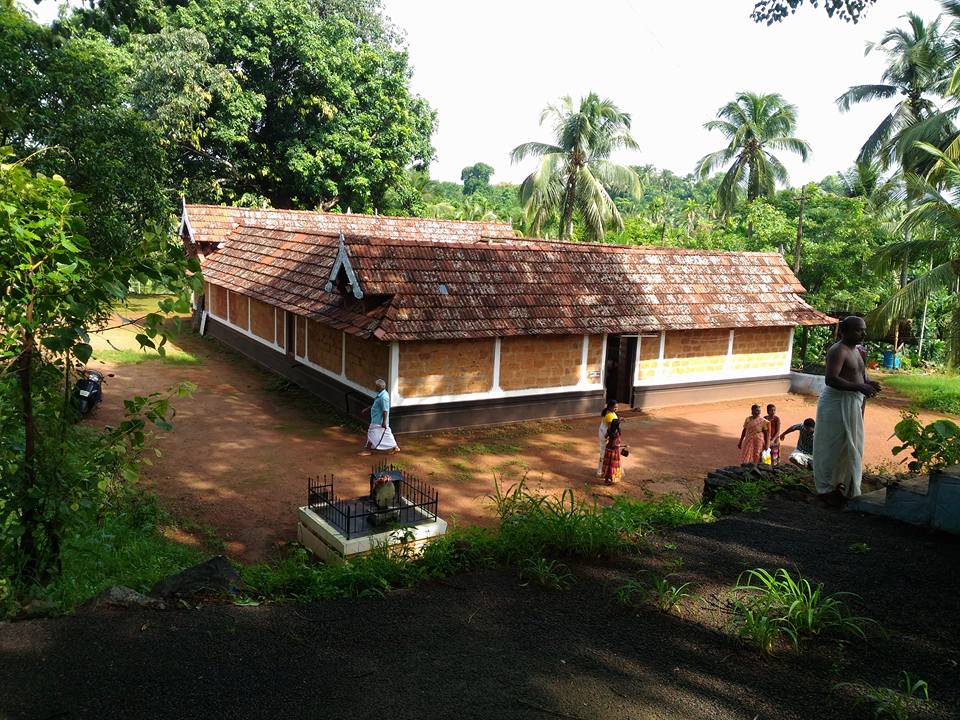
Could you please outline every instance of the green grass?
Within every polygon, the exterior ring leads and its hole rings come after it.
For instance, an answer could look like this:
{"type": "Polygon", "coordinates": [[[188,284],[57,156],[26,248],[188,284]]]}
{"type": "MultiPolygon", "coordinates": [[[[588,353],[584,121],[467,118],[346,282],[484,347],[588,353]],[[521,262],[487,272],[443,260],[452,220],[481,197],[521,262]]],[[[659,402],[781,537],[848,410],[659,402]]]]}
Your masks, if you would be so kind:
{"type": "Polygon", "coordinates": [[[119,365],[140,364],[146,362],[158,361],[165,364],[178,365],[197,365],[203,362],[202,358],[181,350],[169,350],[162,356],[152,349],[144,351],[128,349],[110,349],[97,350],[94,355],[94,359],[101,360],[119,365]]]}
{"type": "Polygon", "coordinates": [[[925,374],[891,373],[884,375],[881,379],[881,383],[892,387],[904,395],[914,404],[924,409],[957,415],[960,415],[960,374],[925,374]]]}
{"type": "Polygon", "coordinates": [[[108,514],[101,525],[68,539],[63,549],[63,572],[47,589],[45,597],[62,610],[67,611],[110,586],[122,585],[145,593],[159,580],[203,560],[205,554],[198,548],[186,546],[171,540],[163,535],[162,527],[173,524],[172,518],[160,509],[154,496],[138,494],[124,505],[123,511],[108,514]]]}

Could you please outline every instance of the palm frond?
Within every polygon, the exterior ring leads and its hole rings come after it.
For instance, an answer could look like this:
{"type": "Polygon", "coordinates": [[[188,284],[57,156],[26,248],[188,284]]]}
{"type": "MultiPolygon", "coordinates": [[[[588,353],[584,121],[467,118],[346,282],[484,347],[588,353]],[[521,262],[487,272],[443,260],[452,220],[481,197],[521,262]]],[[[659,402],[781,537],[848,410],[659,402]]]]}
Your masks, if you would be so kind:
{"type": "Polygon", "coordinates": [[[866,320],[873,336],[882,336],[887,334],[895,323],[912,316],[922,307],[924,302],[933,291],[944,288],[952,289],[960,276],[960,261],[951,260],[935,267],[927,273],[910,282],[879,307],[867,315],[866,320]]]}
{"type": "Polygon", "coordinates": [[[898,90],[896,86],[885,84],[873,84],[871,85],[859,85],[851,87],[837,98],[835,102],[842,112],[849,111],[852,106],[859,103],[879,99],[885,99],[896,96],[898,90]]]}
{"type": "Polygon", "coordinates": [[[563,153],[563,149],[557,146],[539,142],[528,142],[517,146],[511,152],[511,162],[514,163],[520,162],[529,156],[540,157],[548,154],[563,153]]]}

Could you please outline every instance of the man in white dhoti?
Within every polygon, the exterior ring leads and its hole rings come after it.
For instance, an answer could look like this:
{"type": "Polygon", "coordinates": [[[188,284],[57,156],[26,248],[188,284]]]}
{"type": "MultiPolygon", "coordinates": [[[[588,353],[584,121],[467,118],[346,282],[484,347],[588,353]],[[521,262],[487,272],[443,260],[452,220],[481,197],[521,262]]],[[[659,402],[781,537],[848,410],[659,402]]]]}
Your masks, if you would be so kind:
{"type": "Polygon", "coordinates": [[[830,348],[827,355],[825,379],[826,386],[818,401],[814,441],[813,464],[816,489],[821,498],[827,501],[840,501],[842,497],[851,498],[861,494],[862,465],[864,441],[863,400],[878,393],[881,385],[867,378],[863,358],[856,348],[866,337],[866,327],[863,318],[851,316],[842,320],[839,327],[841,339],[830,348]]]}
{"type": "Polygon", "coordinates": [[[399,448],[389,425],[390,399],[384,380],[378,379],[375,384],[377,392],[372,407],[368,410],[370,417],[370,423],[367,433],[367,441],[361,455],[369,455],[373,451],[399,452],[399,448]]]}

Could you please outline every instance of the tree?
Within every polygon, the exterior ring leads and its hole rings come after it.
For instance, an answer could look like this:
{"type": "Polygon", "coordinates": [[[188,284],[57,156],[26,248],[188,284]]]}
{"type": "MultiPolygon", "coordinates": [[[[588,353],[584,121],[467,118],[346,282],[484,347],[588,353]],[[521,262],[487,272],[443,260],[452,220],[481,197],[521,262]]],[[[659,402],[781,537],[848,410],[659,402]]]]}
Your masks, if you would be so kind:
{"type": "Polygon", "coordinates": [[[922,239],[906,239],[903,243],[885,248],[879,257],[880,262],[899,263],[905,252],[931,258],[931,268],[905,284],[870,315],[870,321],[878,326],[879,332],[884,332],[904,317],[909,317],[920,309],[933,291],[946,290],[952,297],[952,312],[947,333],[948,343],[948,363],[954,368],[960,366],[960,280],[960,247],[957,242],[960,231],[960,164],[932,145],[922,145],[919,149],[934,157],[943,171],[942,183],[935,185],[923,176],[908,174],[906,180],[910,194],[916,199],[916,203],[901,220],[900,228],[907,231],[923,228],[940,231],[922,239]]]}
{"type": "Polygon", "coordinates": [[[696,171],[700,178],[707,178],[715,169],[730,163],[717,192],[718,203],[725,214],[731,213],[738,203],[741,193],[745,190],[747,202],[751,202],[762,196],[772,196],[777,182],[787,182],[787,172],[781,162],[770,150],[784,150],[796,153],[805,161],[810,151],[808,143],[792,135],[796,128],[796,107],[787,103],[779,94],[757,94],[741,91],[734,100],[719,109],[717,119],[704,124],[708,130],[718,130],[730,140],[725,148],[707,155],[699,162],[696,171]]]}
{"type": "Polygon", "coordinates": [[[61,173],[74,190],[83,194],[94,221],[85,230],[95,252],[109,255],[137,242],[144,224],[166,222],[173,202],[169,189],[169,172],[158,129],[131,106],[127,85],[134,68],[129,55],[92,31],[64,39],[56,37],[51,30],[32,21],[17,10],[0,10],[0,86],[5,112],[0,112],[0,144],[11,145],[20,157],[31,157],[31,167],[48,175],[61,173]]]}
{"type": "Polygon", "coordinates": [[[512,152],[512,162],[520,162],[528,156],[540,157],[540,167],[522,182],[520,193],[521,202],[536,234],[545,220],[554,210],[560,214],[560,238],[568,240],[573,236],[574,212],[578,212],[586,227],[587,235],[594,239],[602,239],[607,227],[623,228],[623,220],[608,191],[613,190],[632,195],[640,194],[640,180],[632,169],[611,163],[609,156],[618,149],[637,149],[638,145],[630,133],[631,117],[608,99],[601,100],[595,93],[589,93],[576,107],[569,96],[563,97],[558,105],[549,105],[541,114],[540,123],[551,121],[555,137],[555,144],[530,142],[517,146],[512,152]]]}
{"type": "MultiPolygon", "coordinates": [[[[750,17],[757,23],[764,22],[768,25],[781,21],[794,13],[803,4],[804,0],[759,0],[755,5],[750,17]]],[[[861,18],[866,10],[876,2],[876,0],[823,0],[823,7],[829,17],[836,17],[847,22],[857,23],[861,18]]],[[[815,8],[819,6],[819,0],[809,0],[811,6],[815,8]]]]}
{"type": "MultiPolygon", "coordinates": [[[[883,83],[853,86],[837,98],[836,102],[842,112],[848,111],[853,105],[874,100],[900,98],[862,146],[857,162],[869,162],[878,157],[886,168],[896,160],[898,149],[897,141],[903,132],[936,111],[936,104],[929,96],[943,91],[946,83],[945,72],[946,46],[939,30],[939,19],[929,24],[913,13],[906,13],[907,27],[888,30],[879,43],[868,43],[865,52],[879,51],[886,55],[887,65],[882,76],[883,83]]],[[[900,146],[901,154],[907,157],[913,148],[900,146]]]]}
{"type": "MultiPolygon", "coordinates": [[[[44,582],[57,571],[61,545],[70,526],[97,508],[97,499],[111,479],[109,470],[120,470],[118,442],[143,447],[143,420],[131,420],[81,444],[71,422],[69,395],[73,362],[85,363],[92,355],[87,329],[104,321],[113,305],[125,297],[131,276],[173,286],[183,282],[187,264],[180,249],[171,246],[166,232],[144,232],[139,244],[107,259],[90,252],[90,243],[81,233],[86,212],[60,176],[33,175],[21,162],[11,162],[9,149],[0,150],[0,282],[6,291],[0,296],[0,472],[0,563],[14,562],[16,576],[27,582],[44,582]],[[98,462],[113,459],[109,467],[98,462]]],[[[160,314],[145,317],[146,330],[137,337],[141,344],[163,351],[164,338],[159,328],[160,314]]],[[[190,289],[200,290],[199,265],[194,261],[188,265],[195,273],[176,301],[164,300],[163,310],[187,310],[190,289]]],[[[164,401],[141,400],[139,406],[157,426],[168,427],[164,401]]]]}
{"type": "Polygon", "coordinates": [[[494,172],[494,168],[481,162],[464,168],[461,173],[461,181],[463,184],[463,195],[471,195],[478,191],[489,187],[489,180],[494,172]]]}
{"type": "MultiPolygon", "coordinates": [[[[847,111],[855,104],[876,99],[901,98],[868,138],[860,150],[857,162],[866,163],[878,158],[884,169],[896,165],[903,177],[915,173],[930,156],[917,149],[916,132],[929,133],[931,128],[923,124],[937,116],[937,105],[930,95],[942,92],[946,86],[945,61],[947,57],[947,47],[939,29],[939,19],[929,24],[913,13],[906,13],[907,27],[888,30],[879,43],[867,43],[866,54],[878,49],[886,55],[887,61],[881,84],[852,86],[836,100],[841,111],[847,111]]],[[[904,225],[904,240],[895,248],[900,257],[899,284],[902,289],[907,281],[908,266],[911,258],[910,225],[904,225]]],[[[915,200],[910,183],[906,186],[905,208],[909,214],[915,200]]],[[[899,324],[894,331],[893,352],[899,351],[899,324]]],[[[935,134],[942,135],[948,127],[938,122],[933,125],[935,134]]]]}

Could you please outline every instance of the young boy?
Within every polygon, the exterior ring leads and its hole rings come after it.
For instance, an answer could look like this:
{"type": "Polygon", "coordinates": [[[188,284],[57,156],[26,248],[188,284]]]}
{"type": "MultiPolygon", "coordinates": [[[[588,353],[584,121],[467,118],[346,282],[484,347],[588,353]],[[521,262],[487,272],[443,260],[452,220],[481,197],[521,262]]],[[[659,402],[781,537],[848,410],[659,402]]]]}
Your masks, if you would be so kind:
{"type": "Polygon", "coordinates": [[[786,435],[795,431],[799,432],[798,442],[795,451],[790,455],[789,461],[801,467],[811,467],[813,459],[813,448],[815,428],[815,420],[812,418],[807,418],[800,424],[796,424],[790,427],[779,436],[779,440],[783,440],[786,435]]]}
{"type": "Polygon", "coordinates": [[[779,464],[780,456],[779,437],[781,425],[780,419],[776,414],[776,407],[772,404],[767,404],[767,414],[765,417],[769,424],[769,433],[770,443],[769,447],[771,460],[771,465],[775,466],[779,464]]]}

